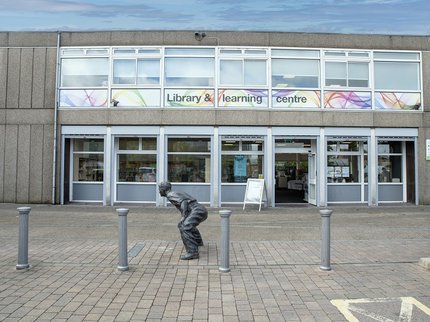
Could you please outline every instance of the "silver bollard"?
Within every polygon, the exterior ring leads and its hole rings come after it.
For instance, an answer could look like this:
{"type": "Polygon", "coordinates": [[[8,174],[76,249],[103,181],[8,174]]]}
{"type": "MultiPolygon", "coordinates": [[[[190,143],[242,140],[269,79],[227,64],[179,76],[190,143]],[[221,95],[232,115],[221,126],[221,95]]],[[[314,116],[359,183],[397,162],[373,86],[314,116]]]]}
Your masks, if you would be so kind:
{"type": "Polygon", "coordinates": [[[322,236],[321,247],[321,264],[320,269],[324,271],[329,271],[331,270],[330,263],[330,217],[333,211],[329,209],[322,209],[321,211],[320,209],[320,214],[322,222],[322,228],[321,232],[322,236]]]}
{"type": "Polygon", "coordinates": [[[221,219],[221,236],[220,247],[221,245],[220,252],[220,264],[219,271],[224,272],[230,272],[229,261],[230,236],[230,218],[232,211],[230,210],[220,210],[219,212],[221,219]]]}
{"type": "Polygon", "coordinates": [[[18,258],[18,262],[16,266],[16,270],[26,269],[30,267],[28,260],[28,228],[29,214],[31,210],[31,207],[19,207],[17,209],[19,213],[19,235],[18,258]]]}
{"type": "Polygon", "coordinates": [[[118,228],[119,248],[119,258],[117,267],[119,271],[125,271],[129,270],[128,262],[127,245],[127,217],[129,210],[125,208],[116,209],[118,216],[119,224],[118,228]]]}

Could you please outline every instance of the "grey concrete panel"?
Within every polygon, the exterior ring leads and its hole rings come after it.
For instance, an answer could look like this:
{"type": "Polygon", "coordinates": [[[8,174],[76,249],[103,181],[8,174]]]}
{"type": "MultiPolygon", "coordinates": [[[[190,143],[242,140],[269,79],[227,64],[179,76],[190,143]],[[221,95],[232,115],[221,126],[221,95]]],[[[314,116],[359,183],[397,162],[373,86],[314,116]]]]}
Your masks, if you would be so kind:
{"type": "Polygon", "coordinates": [[[38,109],[6,109],[6,123],[9,124],[53,124],[54,110],[38,109]]]}
{"type": "Polygon", "coordinates": [[[241,125],[245,126],[260,125],[268,125],[270,120],[270,112],[266,110],[247,110],[234,109],[230,110],[216,110],[216,125],[241,125]]]}
{"type": "Polygon", "coordinates": [[[8,49],[2,48],[0,48],[0,109],[5,109],[6,107],[6,97],[7,79],[8,53],[8,49]]]}
{"type": "MultiPolygon", "coordinates": [[[[42,203],[52,203],[52,194],[53,156],[53,125],[45,125],[43,129],[44,133],[43,134],[43,172],[42,176],[43,180],[42,187],[42,203]]],[[[61,154],[57,154],[58,157],[61,154]]],[[[59,166],[56,168],[59,169],[59,166]]],[[[59,173],[59,171],[56,172],[59,173]]],[[[58,180],[58,174],[57,177],[58,180]]]]}
{"type": "Polygon", "coordinates": [[[61,46],[107,46],[111,44],[111,38],[112,32],[61,32],[61,46]]]}
{"type": "Polygon", "coordinates": [[[43,148],[43,125],[31,125],[30,141],[30,167],[29,200],[30,203],[42,203],[42,186],[43,180],[42,176],[43,172],[43,157],[44,153],[43,148]]]}
{"type": "Polygon", "coordinates": [[[34,51],[33,74],[32,100],[32,108],[44,108],[45,84],[45,76],[47,65],[46,67],[47,51],[45,48],[35,48],[34,51]]]}
{"type": "MultiPolygon", "coordinates": [[[[270,36],[268,33],[260,32],[247,32],[243,33],[237,32],[221,32],[216,35],[218,36],[220,45],[235,46],[267,46],[269,43],[270,36]]],[[[210,32],[206,33],[209,35],[210,32]]]]}
{"type": "Polygon", "coordinates": [[[6,109],[0,109],[0,124],[5,124],[6,122],[6,113],[7,113],[6,109]]]}
{"type": "Polygon", "coordinates": [[[30,133],[31,125],[21,125],[18,127],[17,164],[17,191],[16,202],[21,203],[28,203],[29,196],[30,170],[30,133]]]}
{"type": "Polygon", "coordinates": [[[117,32],[113,32],[110,39],[111,45],[131,46],[142,45],[148,46],[149,45],[159,46],[164,43],[164,32],[159,31],[151,32],[123,32],[119,31],[117,32]]]}
{"type": "Polygon", "coordinates": [[[33,48],[23,48],[21,51],[20,77],[19,86],[20,84],[19,97],[19,108],[30,108],[32,99],[31,94],[32,94],[33,72],[33,48]]]}
{"type": "Polygon", "coordinates": [[[166,125],[169,124],[180,125],[178,124],[208,125],[214,125],[214,119],[215,112],[210,110],[188,110],[184,111],[183,109],[166,109],[162,111],[162,124],[166,125]]]}
{"type": "Polygon", "coordinates": [[[8,46],[13,47],[55,47],[57,42],[57,32],[8,32],[8,46]]]}
{"type": "Polygon", "coordinates": [[[7,32],[0,32],[0,46],[5,47],[9,46],[8,45],[8,41],[9,35],[7,32]]]}
{"type": "Polygon", "coordinates": [[[57,52],[56,48],[52,48],[47,50],[46,66],[45,85],[45,97],[44,99],[45,105],[44,107],[48,109],[55,109],[55,102],[56,80],[56,72],[57,52]]]}
{"type": "Polygon", "coordinates": [[[18,132],[18,126],[14,125],[9,125],[5,127],[6,132],[5,135],[5,139],[4,176],[4,191],[3,195],[4,197],[3,202],[7,202],[16,203],[17,174],[17,160],[18,152],[17,154],[18,132]]]}
{"type": "Polygon", "coordinates": [[[8,53],[7,88],[7,97],[6,108],[18,108],[19,98],[19,87],[20,65],[20,59],[21,49],[11,48],[8,53]]]}
{"type": "Polygon", "coordinates": [[[322,120],[323,120],[322,124],[325,126],[358,126],[369,127],[373,126],[373,113],[369,111],[363,112],[346,111],[334,110],[327,110],[322,112],[322,120]]]}
{"type": "Polygon", "coordinates": [[[108,124],[114,125],[115,124],[124,124],[143,125],[147,125],[149,124],[154,125],[158,125],[162,123],[162,119],[163,113],[158,109],[126,110],[118,109],[110,109],[108,115],[109,119],[108,120],[108,124]]]}
{"type": "Polygon", "coordinates": [[[327,187],[327,196],[328,202],[361,202],[361,185],[331,185],[327,187]]]}
{"type": "Polygon", "coordinates": [[[270,114],[270,125],[275,126],[319,126],[322,122],[322,118],[324,113],[320,110],[314,110],[310,111],[272,111],[270,114]]]}
{"type": "Polygon", "coordinates": [[[104,125],[108,123],[110,118],[109,117],[109,113],[110,113],[108,109],[60,109],[58,115],[58,120],[59,124],[65,125],[74,124],[87,125],[91,124],[96,125],[104,125]]]}
{"type": "Polygon", "coordinates": [[[5,152],[5,146],[6,126],[4,125],[0,125],[0,202],[4,202],[4,177],[5,157],[6,153],[5,152]]]}
{"type": "Polygon", "coordinates": [[[422,126],[423,118],[422,112],[418,111],[413,111],[409,112],[403,111],[387,111],[383,112],[374,112],[374,126],[377,127],[418,127],[422,126]]]}

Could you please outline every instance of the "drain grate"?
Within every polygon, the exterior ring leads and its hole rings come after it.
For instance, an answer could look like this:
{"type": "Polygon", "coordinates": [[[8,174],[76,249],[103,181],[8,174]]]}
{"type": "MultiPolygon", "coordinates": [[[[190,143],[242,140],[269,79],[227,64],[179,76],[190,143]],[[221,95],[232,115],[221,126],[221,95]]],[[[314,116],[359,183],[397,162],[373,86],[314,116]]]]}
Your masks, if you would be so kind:
{"type": "Polygon", "coordinates": [[[128,255],[130,257],[136,257],[141,251],[144,247],[144,243],[140,242],[138,242],[129,250],[128,255]]]}

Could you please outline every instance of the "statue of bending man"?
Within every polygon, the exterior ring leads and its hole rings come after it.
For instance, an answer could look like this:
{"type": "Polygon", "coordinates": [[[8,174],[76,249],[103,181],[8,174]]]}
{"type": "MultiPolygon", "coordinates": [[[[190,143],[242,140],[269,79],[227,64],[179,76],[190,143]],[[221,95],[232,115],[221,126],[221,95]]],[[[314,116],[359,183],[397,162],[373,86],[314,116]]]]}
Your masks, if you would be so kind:
{"type": "Polygon", "coordinates": [[[203,245],[203,241],[200,233],[197,227],[200,223],[207,219],[208,214],[207,209],[196,201],[196,199],[185,193],[181,192],[176,192],[171,190],[172,186],[169,182],[161,182],[159,185],[159,192],[162,197],[166,197],[181,213],[181,219],[178,225],[182,240],[186,250],[186,254],[180,257],[181,260],[190,260],[199,258],[199,252],[198,247],[203,245]]]}

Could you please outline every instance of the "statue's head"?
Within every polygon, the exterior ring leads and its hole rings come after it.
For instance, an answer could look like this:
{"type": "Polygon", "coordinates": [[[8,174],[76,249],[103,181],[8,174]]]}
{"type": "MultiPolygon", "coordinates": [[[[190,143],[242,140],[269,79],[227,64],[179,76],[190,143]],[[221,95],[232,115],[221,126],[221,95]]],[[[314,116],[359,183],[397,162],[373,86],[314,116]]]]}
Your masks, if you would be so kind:
{"type": "Polygon", "coordinates": [[[159,187],[159,192],[162,197],[165,197],[167,193],[168,192],[170,191],[172,187],[170,182],[168,182],[164,181],[166,182],[162,182],[158,185],[159,187]]]}

